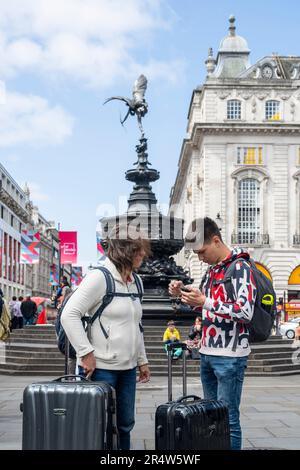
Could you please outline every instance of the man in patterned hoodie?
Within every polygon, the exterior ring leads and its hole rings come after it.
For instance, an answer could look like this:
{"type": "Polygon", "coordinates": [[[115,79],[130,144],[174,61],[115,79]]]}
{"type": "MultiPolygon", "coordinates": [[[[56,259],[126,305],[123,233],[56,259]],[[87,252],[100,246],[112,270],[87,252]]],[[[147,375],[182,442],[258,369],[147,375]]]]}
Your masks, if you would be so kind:
{"type": "Polygon", "coordinates": [[[207,263],[209,267],[201,283],[200,289],[190,287],[190,292],[181,291],[182,281],[172,281],[169,287],[170,294],[180,296],[183,303],[194,307],[197,312],[202,310],[203,328],[200,352],[201,356],[201,379],[205,398],[223,400],[229,408],[229,413],[231,448],[235,450],[241,449],[242,437],[239,412],[244,375],[250,350],[248,339],[249,335],[247,325],[252,319],[256,295],[256,287],[251,268],[248,262],[249,254],[239,248],[231,249],[224,244],[217,224],[207,217],[203,219],[196,219],[192,222],[185,239],[187,245],[192,247],[201,262],[207,263]],[[225,286],[224,279],[226,271],[231,263],[234,263],[234,274],[229,281],[231,286],[225,286]],[[228,292],[233,292],[229,297],[228,292]]]}

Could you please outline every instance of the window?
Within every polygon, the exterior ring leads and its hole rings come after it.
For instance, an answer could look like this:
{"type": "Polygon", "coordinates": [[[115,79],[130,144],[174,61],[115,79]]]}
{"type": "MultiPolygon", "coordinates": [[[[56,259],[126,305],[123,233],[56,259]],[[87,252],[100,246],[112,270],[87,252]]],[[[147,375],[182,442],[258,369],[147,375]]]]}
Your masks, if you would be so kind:
{"type": "Polygon", "coordinates": [[[260,186],[258,180],[251,178],[247,178],[239,181],[238,188],[238,243],[253,244],[259,238],[260,230],[260,186]]]}
{"type": "Polygon", "coordinates": [[[266,120],[277,121],[281,119],[280,112],[280,101],[270,100],[266,102],[265,107],[265,116],[266,120]]]}
{"type": "Polygon", "coordinates": [[[235,120],[241,119],[241,102],[238,100],[231,100],[227,101],[227,119],[234,120],[235,120]]]}
{"type": "Polygon", "coordinates": [[[237,164],[254,165],[262,165],[263,163],[262,151],[262,147],[238,147],[237,150],[237,164]]]}

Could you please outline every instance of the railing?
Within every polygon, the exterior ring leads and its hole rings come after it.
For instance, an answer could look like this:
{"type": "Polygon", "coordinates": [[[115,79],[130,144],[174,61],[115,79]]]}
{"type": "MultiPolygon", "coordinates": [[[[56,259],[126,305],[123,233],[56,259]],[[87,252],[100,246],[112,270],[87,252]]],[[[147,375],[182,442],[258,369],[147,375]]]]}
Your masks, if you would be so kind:
{"type": "Polygon", "coordinates": [[[269,245],[269,234],[257,234],[249,232],[250,233],[232,233],[231,238],[231,243],[234,245],[239,245],[256,246],[269,245]]]}
{"type": "Polygon", "coordinates": [[[300,234],[295,234],[293,237],[293,245],[299,246],[300,244],[300,234]]]}

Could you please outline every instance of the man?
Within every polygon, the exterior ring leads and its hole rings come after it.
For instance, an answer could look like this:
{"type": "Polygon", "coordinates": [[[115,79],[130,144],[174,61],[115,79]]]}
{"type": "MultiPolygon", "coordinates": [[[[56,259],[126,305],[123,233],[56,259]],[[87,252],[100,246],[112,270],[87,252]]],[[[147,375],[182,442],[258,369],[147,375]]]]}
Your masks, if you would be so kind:
{"type": "Polygon", "coordinates": [[[37,311],[37,306],[34,301],[31,300],[31,298],[30,294],[27,294],[26,297],[25,302],[24,300],[21,304],[21,312],[23,316],[24,320],[24,326],[29,325],[35,325],[38,314],[37,311]]]}
{"type": "Polygon", "coordinates": [[[169,288],[170,295],[180,296],[182,302],[202,310],[203,328],[200,352],[201,356],[201,379],[205,398],[222,400],[228,405],[231,440],[231,448],[235,450],[241,449],[242,438],[239,413],[239,409],[245,370],[250,350],[248,339],[249,335],[247,325],[252,319],[256,295],[256,287],[252,271],[248,262],[249,254],[238,248],[232,250],[224,244],[217,224],[212,220],[206,217],[205,219],[197,219],[193,221],[186,236],[186,243],[192,243],[193,250],[198,256],[199,260],[207,263],[209,267],[201,284],[201,290],[196,288],[190,288],[190,292],[181,291],[182,283],[178,281],[172,281],[169,288]],[[234,276],[229,281],[230,289],[222,283],[226,270],[234,262],[234,276]],[[232,291],[233,296],[227,295],[232,291]]]}
{"type": "Polygon", "coordinates": [[[11,301],[9,303],[9,309],[11,320],[11,330],[15,329],[16,328],[18,323],[17,310],[18,305],[16,296],[13,296],[11,301]]]}
{"type": "MultiPolygon", "coordinates": [[[[175,327],[174,321],[170,320],[167,324],[167,328],[164,333],[163,337],[163,341],[165,345],[165,349],[167,352],[167,345],[171,343],[178,342],[180,341],[180,334],[178,330],[175,327]]],[[[181,348],[177,348],[172,350],[172,359],[176,360],[179,359],[182,353],[182,349],[181,348]]]]}

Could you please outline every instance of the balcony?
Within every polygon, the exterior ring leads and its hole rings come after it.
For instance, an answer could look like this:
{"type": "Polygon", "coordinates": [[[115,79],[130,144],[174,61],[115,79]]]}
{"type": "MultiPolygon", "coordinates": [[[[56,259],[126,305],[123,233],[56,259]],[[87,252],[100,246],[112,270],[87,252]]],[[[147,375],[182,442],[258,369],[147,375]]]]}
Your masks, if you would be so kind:
{"type": "Polygon", "coordinates": [[[300,246],[300,234],[295,234],[293,237],[293,245],[296,246],[300,246]]]}
{"type": "Polygon", "coordinates": [[[249,232],[247,233],[232,233],[231,238],[231,244],[233,245],[254,246],[262,246],[269,245],[269,234],[258,234],[249,232]]]}

